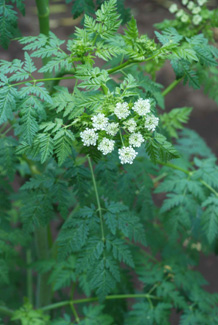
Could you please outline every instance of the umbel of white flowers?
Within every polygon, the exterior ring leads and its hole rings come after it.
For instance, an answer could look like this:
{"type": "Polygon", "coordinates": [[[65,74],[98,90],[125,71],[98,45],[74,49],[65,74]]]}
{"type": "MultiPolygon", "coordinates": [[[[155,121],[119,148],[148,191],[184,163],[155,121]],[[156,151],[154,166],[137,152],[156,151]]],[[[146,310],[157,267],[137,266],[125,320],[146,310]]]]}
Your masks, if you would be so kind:
{"type": "Polygon", "coordinates": [[[169,6],[169,11],[173,14],[175,14],[177,18],[181,20],[181,22],[186,23],[192,21],[193,24],[197,26],[198,25],[202,22],[202,14],[201,16],[202,6],[204,6],[207,2],[207,0],[196,0],[196,2],[187,0],[182,0],[182,5],[187,7],[186,11],[182,9],[179,9],[178,5],[176,4],[171,4],[170,8],[169,6]],[[190,10],[190,14],[186,12],[190,10]]]}
{"type": "Polygon", "coordinates": [[[92,128],[87,128],[83,131],[79,133],[84,146],[97,146],[97,149],[102,152],[103,155],[107,155],[113,151],[115,147],[115,140],[111,139],[119,133],[123,147],[118,149],[119,158],[122,165],[127,163],[132,164],[138,153],[133,147],[139,148],[145,140],[142,133],[151,131],[154,132],[158,124],[159,119],[151,113],[151,99],[143,99],[141,98],[136,101],[131,110],[128,102],[120,102],[115,105],[113,113],[109,113],[108,118],[104,113],[99,113],[91,117],[92,128]],[[124,131],[126,136],[128,139],[128,145],[125,147],[122,136],[122,131],[124,131]]]}

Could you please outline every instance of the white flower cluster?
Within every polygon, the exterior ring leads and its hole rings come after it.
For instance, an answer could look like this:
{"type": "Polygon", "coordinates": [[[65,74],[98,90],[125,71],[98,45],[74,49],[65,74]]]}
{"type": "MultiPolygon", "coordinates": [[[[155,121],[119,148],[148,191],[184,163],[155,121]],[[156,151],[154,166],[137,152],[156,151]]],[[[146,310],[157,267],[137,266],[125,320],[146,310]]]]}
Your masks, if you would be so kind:
{"type": "Polygon", "coordinates": [[[158,118],[153,115],[148,115],[145,120],[145,128],[146,128],[150,131],[155,131],[156,128],[158,124],[159,120],[159,118],[158,118]]]}
{"type": "Polygon", "coordinates": [[[125,119],[128,115],[129,117],[130,112],[129,108],[128,103],[124,102],[125,103],[117,103],[114,110],[114,114],[120,119],[125,119]]]}
{"type": "Polygon", "coordinates": [[[98,150],[99,150],[104,154],[102,155],[106,155],[110,153],[114,150],[114,146],[115,142],[114,140],[111,140],[105,137],[103,139],[98,146],[98,150]]]}
{"type": "Polygon", "coordinates": [[[80,133],[80,138],[81,136],[82,141],[85,146],[96,145],[97,140],[98,138],[98,134],[96,134],[94,129],[90,129],[86,128],[83,132],[80,133]]]}
{"type": "Polygon", "coordinates": [[[141,116],[146,116],[150,111],[151,107],[150,100],[148,99],[144,99],[140,98],[134,105],[132,109],[141,116]]]}
{"type": "Polygon", "coordinates": [[[141,145],[144,141],[144,139],[142,135],[140,134],[142,133],[137,132],[139,133],[134,133],[130,135],[129,140],[129,144],[134,147],[140,147],[141,145]]]}
{"type": "Polygon", "coordinates": [[[134,160],[138,153],[131,147],[122,147],[122,148],[118,150],[119,158],[121,162],[121,164],[127,164],[125,163],[132,164],[134,160]]]}
{"type": "Polygon", "coordinates": [[[104,113],[98,113],[91,117],[91,128],[86,128],[80,135],[84,146],[97,146],[97,149],[102,152],[103,155],[107,155],[113,151],[115,147],[115,140],[111,138],[114,137],[119,133],[120,139],[123,145],[118,151],[120,160],[123,165],[127,163],[132,164],[137,154],[136,150],[133,148],[139,148],[145,140],[142,134],[150,131],[154,131],[158,124],[159,119],[152,114],[151,109],[151,99],[145,99],[139,98],[131,107],[127,102],[117,103],[114,108],[113,113],[110,112],[107,117],[104,113]]]}
{"type": "Polygon", "coordinates": [[[200,24],[202,20],[202,16],[200,14],[202,9],[201,7],[206,4],[207,0],[197,0],[197,4],[196,5],[194,1],[184,0],[182,0],[182,4],[187,7],[187,8],[191,13],[191,15],[188,15],[183,9],[179,9],[177,4],[173,4],[169,7],[169,11],[173,14],[176,14],[176,17],[180,19],[184,24],[192,19],[192,23],[197,26],[198,25],[200,24]]]}
{"type": "Polygon", "coordinates": [[[92,123],[94,130],[105,130],[108,124],[108,118],[106,118],[104,114],[100,113],[96,115],[91,118],[91,119],[93,123],[92,123]]]}
{"type": "Polygon", "coordinates": [[[130,133],[134,132],[137,126],[137,125],[136,121],[132,118],[128,119],[130,120],[124,122],[125,127],[127,128],[130,133]]]}
{"type": "Polygon", "coordinates": [[[117,123],[111,122],[113,123],[109,123],[107,126],[105,130],[106,130],[106,133],[112,136],[114,136],[118,133],[119,129],[119,123],[117,123]]]}

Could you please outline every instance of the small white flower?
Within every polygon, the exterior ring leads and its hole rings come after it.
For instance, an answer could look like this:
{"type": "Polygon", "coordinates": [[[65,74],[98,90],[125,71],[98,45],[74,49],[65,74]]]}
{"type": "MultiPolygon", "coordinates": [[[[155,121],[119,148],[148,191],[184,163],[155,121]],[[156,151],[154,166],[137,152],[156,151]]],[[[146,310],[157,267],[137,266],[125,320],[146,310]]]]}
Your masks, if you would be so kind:
{"type": "Polygon", "coordinates": [[[145,125],[144,125],[146,129],[148,129],[150,131],[155,131],[156,126],[158,125],[159,119],[160,118],[155,117],[152,113],[152,115],[147,116],[145,120],[145,125]]]}
{"type": "Polygon", "coordinates": [[[91,119],[93,123],[92,123],[94,130],[105,130],[105,127],[106,129],[108,123],[108,119],[104,114],[100,113],[96,115],[91,118],[91,119]]]}
{"type": "Polygon", "coordinates": [[[184,15],[184,11],[185,10],[181,9],[177,12],[176,17],[178,17],[179,18],[183,16],[184,15]]]}
{"type": "Polygon", "coordinates": [[[185,6],[186,4],[187,6],[188,0],[182,0],[182,4],[185,6]]]}
{"type": "Polygon", "coordinates": [[[193,9],[195,5],[193,1],[190,1],[187,6],[188,9],[191,10],[193,9]]]}
{"type": "Polygon", "coordinates": [[[133,107],[133,110],[141,116],[143,116],[147,115],[150,111],[151,106],[150,101],[149,99],[143,99],[141,98],[137,100],[137,103],[136,101],[133,107]]]}
{"type": "Polygon", "coordinates": [[[112,152],[114,150],[114,146],[115,142],[114,140],[111,140],[105,137],[105,139],[104,137],[98,146],[98,150],[99,150],[104,154],[102,155],[107,155],[107,154],[112,152]]]}
{"type": "Polygon", "coordinates": [[[197,1],[199,5],[200,6],[204,6],[202,5],[206,4],[207,0],[197,0],[197,1]]]}
{"type": "Polygon", "coordinates": [[[125,127],[127,128],[130,133],[134,132],[136,128],[137,124],[135,120],[133,118],[129,119],[130,120],[124,122],[125,127]]]}
{"type": "Polygon", "coordinates": [[[172,4],[169,8],[170,13],[172,13],[172,14],[176,12],[178,10],[178,6],[176,4],[172,4]]]}
{"type": "Polygon", "coordinates": [[[118,150],[119,156],[119,158],[121,162],[121,164],[125,164],[127,163],[132,164],[134,160],[138,153],[131,147],[122,147],[122,148],[118,150]]]}
{"type": "Polygon", "coordinates": [[[83,132],[80,133],[80,138],[81,136],[82,141],[85,146],[96,145],[96,142],[98,138],[98,134],[96,134],[94,129],[90,129],[86,128],[83,132]]]}
{"type": "Polygon", "coordinates": [[[119,124],[117,123],[111,122],[113,123],[109,123],[106,128],[105,130],[107,134],[112,135],[110,136],[115,136],[119,130],[119,124]]]}
{"type": "Polygon", "coordinates": [[[194,25],[198,25],[202,20],[202,17],[199,15],[195,15],[194,14],[193,19],[192,21],[194,25]]]}
{"type": "Polygon", "coordinates": [[[130,135],[129,140],[129,144],[134,147],[140,147],[141,145],[144,141],[144,139],[142,135],[140,134],[142,133],[137,132],[139,133],[134,133],[130,135]]]}
{"type": "Polygon", "coordinates": [[[181,17],[181,21],[184,23],[186,23],[188,21],[189,17],[189,16],[185,14],[181,17]]]}
{"type": "Polygon", "coordinates": [[[127,102],[123,102],[125,103],[117,103],[114,110],[114,114],[120,119],[123,119],[127,117],[130,113],[129,107],[127,102]]]}
{"type": "Polygon", "coordinates": [[[193,14],[198,14],[201,10],[201,8],[199,7],[195,7],[192,11],[193,14]]]}

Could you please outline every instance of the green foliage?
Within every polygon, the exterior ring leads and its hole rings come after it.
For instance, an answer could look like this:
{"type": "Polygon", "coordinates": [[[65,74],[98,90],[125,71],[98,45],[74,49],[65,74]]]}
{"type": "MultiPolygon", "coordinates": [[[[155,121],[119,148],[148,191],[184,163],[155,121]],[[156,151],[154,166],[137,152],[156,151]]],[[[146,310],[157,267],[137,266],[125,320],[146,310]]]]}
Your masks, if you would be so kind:
{"type": "Polygon", "coordinates": [[[162,123],[163,128],[166,129],[167,133],[172,137],[178,138],[178,135],[177,130],[179,130],[183,129],[183,127],[182,123],[187,123],[190,113],[191,115],[192,108],[188,107],[183,107],[185,108],[177,108],[173,109],[168,113],[166,113],[162,114],[160,118],[162,123]]]}
{"type": "MultiPolygon", "coordinates": [[[[185,24],[177,17],[170,25],[167,21],[158,24],[160,29],[154,40],[139,33],[135,18],[129,19],[129,10],[124,9],[124,1],[76,0],[71,9],[75,18],[85,13],[82,28],[76,26],[74,34],[66,43],[51,32],[17,39],[24,47],[23,60],[0,61],[0,238],[0,312],[4,323],[67,325],[73,324],[88,325],[136,324],[169,325],[172,311],[176,312],[182,325],[190,324],[217,325],[218,313],[218,295],[206,292],[206,281],[197,269],[199,257],[206,253],[217,253],[218,223],[218,169],[215,156],[202,138],[194,131],[184,128],[192,111],[190,107],[175,108],[165,112],[165,97],[180,81],[194,88],[202,88],[217,102],[217,65],[218,51],[212,44],[209,28],[216,26],[216,12],[202,6],[202,24],[197,28],[190,18],[185,24]],[[163,91],[164,86],[156,81],[158,72],[168,60],[171,64],[177,79],[163,91]],[[68,79],[69,87],[58,83],[68,79]],[[39,68],[38,59],[42,59],[43,63],[39,68]],[[125,27],[121,26],[124,21],[129,21],[125,27]]],[[[10,39],[16,36],[16,14],[12,5],[0,0],[0,36],[2,45],[7,46],[10,39]]],[[[10,1],[24,14],[24,1],[14,0],[10,1]]]]}
{"type": "Polygon", "coordinates": [[[13,317],[13,320],[20,320],[22,325],[27,325],[31,323],[37,325],[42,325],[49,324],[49,316],[45,315],[40,311],[34,311],[31,304],[27,302],[20,310],[16,311],[13,317]]]}

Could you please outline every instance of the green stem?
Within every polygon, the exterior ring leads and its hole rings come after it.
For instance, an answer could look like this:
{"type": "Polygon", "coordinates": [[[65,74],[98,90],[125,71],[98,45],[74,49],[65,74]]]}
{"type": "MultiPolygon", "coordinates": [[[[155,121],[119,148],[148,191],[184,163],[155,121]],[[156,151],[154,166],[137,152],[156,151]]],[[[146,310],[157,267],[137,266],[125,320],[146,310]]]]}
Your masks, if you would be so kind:
{"type": "MultiPolygon", "coordinates": [[[[39,308],[50,303],[51,299],[51,287],[48,283],[49,277],[49,273],[47,272],[42,274],[38,274],[37,282],[36,299],[36,307],[39,308]]],[[[44,260],[44,261],[49,259],[49,249],[48,236],[48,232],[47,227],[40,227],[35,230],[35,239],[36,251],[38,260],[44,260]]]]}
{"type": "Polygon", "coordinates": [[[32,264],[31,249],[28,249],[26,253],[27,269],[27,296],[30,303],[33,304],[33,285],[32,270],[30,266],[31,262],[32,264]]]}
{"type": "MultiPolygon", "coordinates": [[[[192,176],[194,172],[195,171],[189,171],[182,168],[171,163],[166,163],[159,161],[157,161],[158,164],[172,168],[176,170],[178,170],[188,175],[188,176],[192,176]]],[[[202,184],[203,185],[218,197],[218,192],[207,183],[204,180],[200,179],[199,180],[202,184]]]]}
{"type": "MultiPolygon", "coordinates": [[[[36,0],[37,12],[39,24],[39,27],[40,33],[46,35],[48,38],[50,29],[49,24],[49,1],[47,0],[36,0]]],[[[50,58],[48,57],[42,59],[43,65],[45,65],[49,62],[50,58]]],[[[47,77],[48,77],[52,75],[52,74],[48,72],[44,74],[46,78],[47,77]]]]}
{"type": "Polygon", "coordinates": [[[180,171],[188,175],[190,175],[194,172],[189,172],[189,171],[182,168],[173,164],[168,162],[166,163],[161,161],[157,161],[158,164],[172,168],[180,171]]]}
{"type": "Polygon", "coordinates": [[[104,243],[105,239],[103,223],[103,219],[101,206],[99,196],[96,182],[93,168],[91,160],[89,156],[87,156],[88,161],[92,177],[93,184],[95,192],[96,198],[98,209],[100,220],[101,228],[102,240],[104,243]]]}
{"type": "Polygon", "coordinates": [[[114,72],[118,72],[117,71],[122,69],[125,68],[125,67],[135,63],[141,63],[138,61],[129,60],[125,62],[116,67],[112,68],[107,70],[108,74],[113,74],[114,72]]]}
{"type": "Polygon", "coordinates": [[[14,313],[15,312],[10,309],[4,306],[0,306],[0,314],[6,315],[12,317],[14,313]]]}
{"type": "Polygon", "coordinates": [[[75,69],[71,69],[73,70],[65,71],[61,71],[55,75],[55,79],[54,77],[53,82],[51,82],[51,95],[53,92],[54,87],[58,85],[60,80],[67,79],[73,79],[76,77],[70,77],[72,78],[66,77],[66,78],[62,76],[67,75],[74,75],[75,73],[75,69]]]}
{"type": "Polygon", "coordinates": [[[165,96],[170,92],[180,83],[183,78],[183,77],[174,81],[162,92],[162,96],[165,96]]]}
{"type": "Polygon", "coordinates": [[[55,77],[47,78],[37,79],[25,81],[9,85],[12,86],[16,86],[27,83],[33,83],[40,82],[51,81],[62,80],[71,79],[75,79],[75,76],[70,76],[72,77],[55,77]]]}
{"type": "MultiPolygon", "coordinates": [[[[77,304],[90,302],[94,302],[100,300],[96,297],[92,297],[94,298],[87,298],[75,300],[59,302],[60,303],[56,303],[40,308],[44,311],[51,310],[58,308],[64,307],[71,304],[77,304]]],[[[114,295],[106,296],[105,298],[106,300],[125,299],[146,298],[144,299],[155,299],[159,300],[161,298],[148,294],[123,294],[119,295],[114,295]]]]}
{"type": "Polygon", "coordinates": [[[0,135],[0,137],[3,137],[9,132],[13,129],[13,125],[11,125],[5,132],[0,135]]]}
{"type": "Polygon", "coordinates": [[[119,131],[119,132],[121,140],[123,147],[125,147],[122,135],[121,130],[120,128],[119,131]]]}
{"type": "Polygon", "coordinates": [[[80,321],[80,319],[75,308],[74,304],[72,302],[70,305],[75,318],[75,320],[78,324],[80,321]]]}
{"type": "Polygon", "coordinates": [[[218,192],[214,189],[208,184],[204,181],[205,180],[200,179],[200,182],[212,192],[218,197],[218,192]]]}
{"type": "Polygon", "coordinates": [[[49,36],[50,27],[49,26],[49,4],[47,0],[36,0],[36,3],[38,15],[39,25],[40,33],[45,34],[43,35],[49,36]]]}

